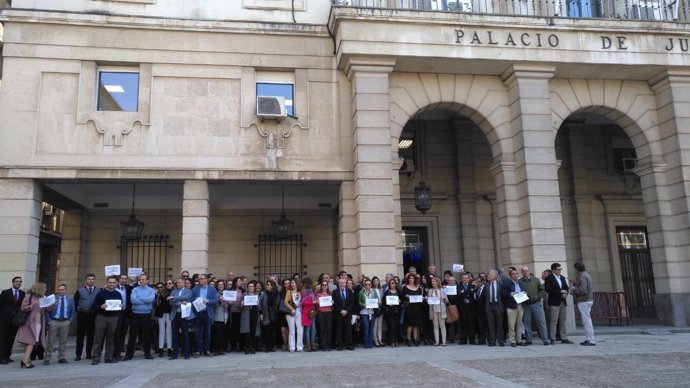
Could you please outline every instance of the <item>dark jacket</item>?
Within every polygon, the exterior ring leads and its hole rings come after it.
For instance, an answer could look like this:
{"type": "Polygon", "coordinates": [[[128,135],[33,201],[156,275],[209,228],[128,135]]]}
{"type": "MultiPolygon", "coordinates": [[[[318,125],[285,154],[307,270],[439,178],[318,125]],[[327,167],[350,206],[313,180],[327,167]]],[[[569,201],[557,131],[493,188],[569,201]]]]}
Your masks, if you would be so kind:
{"type": "Polygon", "coordinates": [[[548,306],[558,306],[562,304],[567,305],[567,300],[561,297],[561,291],[564,290],[568,291],[569,289],[567,279],[561,275],[560,275],[561,284],[560,288],[554,274],[550,274],[545,280],[544,287],[548,295],[548,306]]]}
{"type": "Polygon", "coordinates": [[[346,316],[350,316],[354,310],[355,302],[355,298],[354,293],[350,290],[345,288],[346,296],[345,300],[342,299],[340,287],[332,292],[333,305],[334,311],[340,318],[340,312],[343,310],[347,311],[346,316]]]}
{"type": "Polygon", "coordinates": [[[25,296],[25,291],[19,290],[18,294],[18,299],[15,304],[14,299],[13,289],[11,288],[4,290],[0,293],[0,320],[8,323],[12,321],[14,314],[19,311],[23,300],[25,296]]]}
{"type": "MultiPolygon", "coordinates": [[[[503,311],[502,295],[503,285],[499,278],[496,281],[496,299],[498,304],[499,310],[503,311]]],[[[491,291],[491,282],[487,282],[483,290],[483,295],[481,296],[485,298],[485,311],[488,311],[491,301],[490,295],[491,291]]]]}

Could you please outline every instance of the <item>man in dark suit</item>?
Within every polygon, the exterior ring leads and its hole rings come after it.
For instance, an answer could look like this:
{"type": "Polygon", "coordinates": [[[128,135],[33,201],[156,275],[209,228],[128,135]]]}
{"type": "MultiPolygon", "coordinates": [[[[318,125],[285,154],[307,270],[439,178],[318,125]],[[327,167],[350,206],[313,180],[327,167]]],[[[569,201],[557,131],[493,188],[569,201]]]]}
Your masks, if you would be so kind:
{"type": "Polygon", "coordinates": [[[461,337],[460,344],[467,344],[469,338],[470,344],[475,344],[475,316],[476,312],[474,295],[475,291],[475,286],[470,283],[469,274],[465,273],[461,275],[461,284],[457,286],[458,294],[458,304],[460,315],[460,319],[461,337]]]}
{"type": "Polygon", "coordinates": [[[128,276],[122,273],[119,277],[119,283],[116,288],[121,295],[123,295],[123,309],[120,313],[116,330],[114,341],[114,348],[113,359],[120,360],[121,358],[121,353],[125,348],[125,339],[127,331],[129,327],[129,320],[131,312],[131,296],[132,288],[128,283],[128,276]]]}
{"type": "Polygon", "coordinates": [[[503,324],[504,309],[501,298],[502,284],[498,279],[498,274],[496,270],[490,270],[487,276],[487,283],[482,294],[486,293],[485,307],[487,319],[488,339],[488,346],[495,346],[497,340],[501,347],[505,347],[505,334],[503,324]]]}
{"type": "Polygon", "coordinates": [[[482,275],[475,280],[475,288],[476,324],[478,336],[478,344],[482,345],[486,343],[488,323],[486,313],[486,293],[484,292],[486,280],[482,275]]]}
{"type": "Polygon", "coordinates": [[[354,350],[352,343],[351,323],[352,313],[355,303],[355,298],[353,292],[346,287],[346,281],[343,277],[338,280],[338,288],[332,292],[333,306],[333,319],[336,323],[337,350],[343,350],[344,345],[350,350],[354,350]]]}
{"type": "Polygon", "coordinates": [[[552,274],[547,277],[543,286],[548,294],[550,338],[550,344],[554,344],[556,336],[556,328],[559,328],[561,343],[568,344],[574,343],[567,338],[566,324],[567,306],[567,297],[569,293],[568,280],[561,275],[562,266],[558,263],[553,263],[551,266],[552,274]]]}
{"type": "Polygon", "coordinates": [[[0,364],[7,364],[14,361],[10,359],[12,347],[19,327],[12,325],[13,316],[19,311],[25,295],[24,291],[20,290],[22,283],[22,278],[17,276],[12,279],[12,287],[8,289],[4,290],[0,293],[0,364]]]}

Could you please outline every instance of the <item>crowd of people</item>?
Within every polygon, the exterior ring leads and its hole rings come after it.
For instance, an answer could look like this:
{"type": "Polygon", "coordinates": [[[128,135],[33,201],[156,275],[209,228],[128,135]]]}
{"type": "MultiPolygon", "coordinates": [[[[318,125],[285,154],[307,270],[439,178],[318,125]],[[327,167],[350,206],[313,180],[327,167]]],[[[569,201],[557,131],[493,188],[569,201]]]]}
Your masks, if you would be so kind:
{"type": "Polygon", "coordinates": [[[517,347],[532,345],[535,331],[543,345],[570,344],[565,323],[568,295],[573,294],[586,334],[583,346],[595,346],[595,340],[590,314],[593,298],[592,278],[580,262],[574,264],[577,276],[569,281],[560,274],[562,266],[556,262],[538,278],[526,267],[482,272],[476,275],[463,271],[457,280],[451,270],[439,275],[432,264],[422,276],[412,266],[402,279],[390,273],[383,278],[351,275],[342,270],[335,278],[324,272],[314,281],[299,274],[283,279],[271,274],[262,282],[229,272],[223,280],[208,274],[191,274],[184,270],[178,279],[150,284],[146,272],[133,280],[124,275],[107,277],[102,288],[97,286],[95,274],[86,275],[83,285],[70,297],[66,284],[60,284],[53,298],[46,298],[46,284],[36,283],[25,293],[20,276],[12,278],[12,287],[0,293],[0,364],[8,364],[15,340],[24,346],[24,356],[20,363],[21,368],[33,368],[32,359],[41,358],[48,366],[57,351],[57,363],[67,364],[66,343],[71,324],[76,321],[76,347],[74,360],[89,359],[93,365],[130,361],[139,349],[147,360],[155,356],[172,359],[221,356],[232,351],[250,354],[280,350],[292,352],[343,350],[357,347],[444,346],[451,343],[517,347]]]}

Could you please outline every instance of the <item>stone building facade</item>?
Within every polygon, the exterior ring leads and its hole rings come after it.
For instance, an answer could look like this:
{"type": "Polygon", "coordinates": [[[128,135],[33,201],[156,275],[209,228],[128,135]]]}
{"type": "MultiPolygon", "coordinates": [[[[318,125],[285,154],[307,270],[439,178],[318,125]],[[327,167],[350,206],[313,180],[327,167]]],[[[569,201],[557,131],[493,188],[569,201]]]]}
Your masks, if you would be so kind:
{"type": "Polygon", "coordinates": [[[294,270],[313,276],[342,269],[367,275],[402,274],[410,264],[446,269],[459,262],[474,272],[512,265],[528,265],[537,275],[555,261],[570,269],[575,261],[584,261],[601,291],[628,292],[637,314],[653,315],[662,323],[683,326],[690,322],[690,55],[687,0],[681,1],[670,15],[655,9],[650,20],[634,20],[622,10],[623,19],[576,13],[567,2],[559,9],[486,9],[470,1],[351,1],[338,5],[312,0],[177,1],[173,0],[64,1],[14,0],[0,12],[3,29],[0,116],[0,284],[19,274],[28,286],[37,280],[77,285],[87,272],[103,276],[104,265],[156,267],[159,280],[180,271],[249,274],[294,270]],[[280,89],[291,113],[279,120],[257,116],[257,97],[280,89]],[[145,224],[142,241],[121,240],[121,223],[132,213],[145,224]],[[432,208],[424,213],[416,210],[414,189],[423,181],[432,188],[432,208]],[[289,237],[277,236],[274,224],[282,212],[295,226],[289,237]],[[109,84],[106,76],[134,75],[134,86],[109,84]],[[134,98],[133,109],[120,101],[118,93],[134,98]]]}

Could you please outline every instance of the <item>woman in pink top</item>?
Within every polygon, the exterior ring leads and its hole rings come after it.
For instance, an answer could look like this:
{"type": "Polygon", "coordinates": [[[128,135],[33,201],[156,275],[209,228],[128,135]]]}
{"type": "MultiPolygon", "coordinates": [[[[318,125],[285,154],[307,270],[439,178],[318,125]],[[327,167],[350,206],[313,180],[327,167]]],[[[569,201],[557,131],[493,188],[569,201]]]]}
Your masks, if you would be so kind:
{"type": "Polygon", "coordinates": [[[316,295],[316,300],[318,308],[318,321],[320,344],[321,351],[330,351],[332,348],[331,337],[332,339],[332,313],[333,309],[332,304],[332,297],[329,288],[328,282],[322,281],[319,287],[319,290],[316,295]],[[321,298],[327,298],[322,300],[325,302],[329,301],[330,305],[323,305],[321,298]]]}
{"type": "Polygon", "coordinates": [[[314,344],[316,332],[316,316],[317,312],[316,299],[315,295],[312,289],[312,282],[310,278],[305,278],[303,282],[302,299],[302,324],[304,327],[304,333],[303,337],[308,352],[315,351],[315,344],[314,344]]]}

